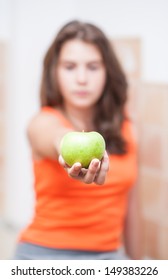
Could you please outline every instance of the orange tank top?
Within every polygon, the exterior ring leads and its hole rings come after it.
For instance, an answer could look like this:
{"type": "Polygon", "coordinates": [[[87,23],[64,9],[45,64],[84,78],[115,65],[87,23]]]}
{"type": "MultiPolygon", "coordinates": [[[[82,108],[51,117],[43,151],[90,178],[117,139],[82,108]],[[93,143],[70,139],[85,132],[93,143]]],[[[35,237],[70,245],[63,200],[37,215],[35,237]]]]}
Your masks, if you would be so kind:
{"type": "MultiPolygon", "coordinates": [[[[125,121],[123,125],[122,132],[128,143],[128,153],[124,155],[110,155],[110,166],[105,185],[85,184],[69,177],[66,172],[57,160],[53,160],[45,158],[39,161],[33,161],[34,172],[35,204],[34,216],[30,224],[21,234],[20,240],[52,248],[81,250],[104,251],[115,250],[121,246],[122,235],[127,204],[127,195],[136,178],[137,169],[136,158],[136,146],[132,133],[130,121],[125,121]]],[[[61,113],[54,109],[47,107],[43,107],[42,110],[55,115],[65,126],[71,126],[61,113]]]]}

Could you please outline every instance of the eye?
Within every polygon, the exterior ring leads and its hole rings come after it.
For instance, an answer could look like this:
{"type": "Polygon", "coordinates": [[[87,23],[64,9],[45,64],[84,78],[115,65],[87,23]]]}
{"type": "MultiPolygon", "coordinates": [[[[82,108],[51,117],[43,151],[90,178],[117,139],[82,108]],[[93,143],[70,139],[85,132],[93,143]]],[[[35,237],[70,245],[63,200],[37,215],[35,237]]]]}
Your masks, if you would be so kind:
{"type": "Polygon", "coordinates": [[[89,64],[88,67],[88,69],[92,71],[97,70],[98,70],[99,66],[98,64],[89,64]]]}
{"type": "Polygon", "coordinates": [[[68,64],[64,66],[65,68],[65,69],[69,70],[73,70],[75,67],[75,65],[73,64],[68,64]]]}

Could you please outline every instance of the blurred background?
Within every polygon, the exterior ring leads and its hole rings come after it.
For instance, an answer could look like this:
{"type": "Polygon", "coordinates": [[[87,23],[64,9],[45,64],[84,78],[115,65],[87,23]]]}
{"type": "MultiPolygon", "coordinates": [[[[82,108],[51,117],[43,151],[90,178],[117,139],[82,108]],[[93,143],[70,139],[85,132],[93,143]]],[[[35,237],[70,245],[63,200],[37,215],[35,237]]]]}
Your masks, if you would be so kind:
{"type": "Polygon", "coordinates": [[[34,199],[32,186],[33,180],[31,165],[31,156],[25,132],[28,122],[39,106],[38,91],[43,57],[47,49],[60,27],[68,21],[75,19],[89,21],[96,24],[106,32],[115,48],[122,65],[127,75],[129,83],[129,92],[128,111],[134,123],[135,132],[138,140],[139,154],[138,192],[140,205],[140,220],[143,240],[141,245],[144,259],[168,259],[168,108],[168,0],[126,0],[67,0],[0,0],[0,259],[9,259],[15,247],[15,241],[19,232],[31,219],[34,199]]]}

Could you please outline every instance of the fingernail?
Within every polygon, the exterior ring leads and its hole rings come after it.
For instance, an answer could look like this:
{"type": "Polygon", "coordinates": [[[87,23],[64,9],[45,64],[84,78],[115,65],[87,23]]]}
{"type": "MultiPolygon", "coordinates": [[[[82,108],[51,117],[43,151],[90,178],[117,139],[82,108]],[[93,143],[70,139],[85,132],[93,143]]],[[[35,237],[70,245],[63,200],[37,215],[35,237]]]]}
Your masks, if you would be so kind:
{"type": "Polygon", "coordinates": [[[98,167],[99,163],[98,159],[97,161],[96,159],[94,162],[93,160],[92,166],[97,167],[98,167]]]}
{"type": "Polygon", "coordinates": [[[75,171],[78,171],[79,170],[81,166],[80,167],[80,162],[78,165],[77,163],[74,167],[75,171]]]}

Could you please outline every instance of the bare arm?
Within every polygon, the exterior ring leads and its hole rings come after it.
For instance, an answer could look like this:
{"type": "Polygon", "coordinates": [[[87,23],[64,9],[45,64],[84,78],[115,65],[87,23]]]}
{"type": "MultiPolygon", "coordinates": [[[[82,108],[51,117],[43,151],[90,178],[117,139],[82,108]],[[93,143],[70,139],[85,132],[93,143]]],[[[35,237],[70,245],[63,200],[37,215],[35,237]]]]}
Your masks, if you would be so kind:
{"type": "Polygon", "coordinates": [[[137,186],[134,186],[131,190],[129,194],[128,207],[127,213],[125,226],[124,235],[125,248],[126,252],[131,259],[141,259],[142,257],[142,251],[141,247],[142,243],[142,236],[140,222],[140,211],[138,195],[138,191],[137,186]]]}
{"type": "Polygon", "coordinates": [[[41,112],[35,116],[30,122],[28,126],[27,133],[28,139],[30,143],[32,150],[34,159],[39,159],[47,157],[48,158],[54,159],[58,159],[58,156],[60,152],[60,143],[62,138],[70,129],[67,128],[63,126],[57,117],[49,113],[45,112],[41,112]]]}

